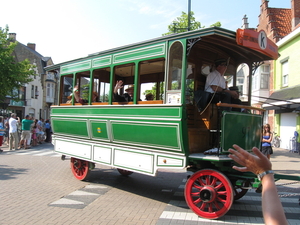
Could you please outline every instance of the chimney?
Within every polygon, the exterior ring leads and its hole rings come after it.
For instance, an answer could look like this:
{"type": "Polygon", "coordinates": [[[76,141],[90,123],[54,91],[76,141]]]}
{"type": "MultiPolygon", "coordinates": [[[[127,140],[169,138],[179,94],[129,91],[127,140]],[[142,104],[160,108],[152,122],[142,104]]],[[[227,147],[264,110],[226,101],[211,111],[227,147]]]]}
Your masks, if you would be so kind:
{"type": "Polygon", "coordinates": [[[292,22],[291,20],[292,27],[292,31],[294,30],[296,26],[300,23],[300,0],[291,0],[291,14],[292,22]]]}
{"type": "Polygon", "coordinates": [[[248,18],[245,14],[242,20],[243,21],[242,24],[241,28],[244,29],[248,29],[249,25],[248,20],[248,18]]]}
{"type": "Polygon", "coordinates": [[[33,50],[35,51],[36,44],[34,43],[27,43],[27,47],[28,47],[33,50]]]}
{"type": "Polygon", "coordinates": [[[9,33],[9,40],[13,42],[17,41],[16,40],[16,33],[9,33]]]}

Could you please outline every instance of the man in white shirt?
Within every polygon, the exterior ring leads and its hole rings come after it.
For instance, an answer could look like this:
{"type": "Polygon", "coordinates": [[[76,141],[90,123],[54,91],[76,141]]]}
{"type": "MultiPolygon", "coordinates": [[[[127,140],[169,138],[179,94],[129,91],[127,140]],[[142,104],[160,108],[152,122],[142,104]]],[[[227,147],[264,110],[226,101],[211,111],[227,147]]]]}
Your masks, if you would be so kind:
{"type": "Polygon", "coordinates": [[[213,102],[217,102],[220,101],[224,103],[231,103],[231,98],[236,99],[239,97],[237,92],[235,91],[228,90],[225,78],[224,79],[224,74],[227,68],[227,61],[224,59],[219,59],[215,60],[215,70],[210,73],[207,77],[205,87],[205,91],[212,93],[211,96],[214,96],[214,98],[213,102]]]}
{"type": "Polygon", "coordinates": [[[14,141],[14,146],[15,150],[20,148],[18,148],[19,141],[19,137],[17,131],[17,125],[20,121],[20,118],[15,115],[17,114],[13,113],[12,112],[11,117],[9,120],[9,150],[12,150],[13,143],[14,141]]]}

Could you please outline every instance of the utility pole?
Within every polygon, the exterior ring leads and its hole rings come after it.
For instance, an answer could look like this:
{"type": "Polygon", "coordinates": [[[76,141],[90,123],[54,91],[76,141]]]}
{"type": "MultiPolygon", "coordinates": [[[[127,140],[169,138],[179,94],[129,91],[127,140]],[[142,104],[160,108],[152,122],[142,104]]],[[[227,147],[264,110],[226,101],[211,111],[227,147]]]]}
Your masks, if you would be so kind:
{"type": "Polygon", "coordinates": [[[188,0],[188,29],[186,30],[190,31],[190,16],[191,12],[190,14],[191,10],[191,0],[188,0]]]}

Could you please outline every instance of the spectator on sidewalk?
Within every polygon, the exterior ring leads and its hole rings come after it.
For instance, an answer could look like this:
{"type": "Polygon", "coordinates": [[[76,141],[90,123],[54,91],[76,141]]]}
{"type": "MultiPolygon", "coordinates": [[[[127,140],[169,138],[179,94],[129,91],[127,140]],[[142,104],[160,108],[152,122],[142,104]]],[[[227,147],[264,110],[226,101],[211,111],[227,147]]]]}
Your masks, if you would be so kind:
{"type": "Polygon", "coordinates": [[[261,152],[265,155],[266,155],[269,160],[270,160],[270,157],[272,153],[273,155],[273,150],[271,144],[273,136],[273,135],[270,129],[270,125],[269,124],[265,124],[263,127],[262,141],[262,145],[261,152]]]}
{"type": "Polygon", "coordinates": [[[9,120],[9,150],[12,150],[13,148],[13,146],[15,150],[18,149],[19,142],[19,138],[17,126],[20,122],[20,118],[15,115],[17,114],[13,113],[12,112],[11,117],[9,120]],[[14,146],[13,145],[14,142],[14,146]]]}
{"type": "Polygon", "coordinates": [[[4,143],[8,145],[9,143],[9,118],[5,117],[4,116],[3,125],[5,129],[5,133],[3,139],[3,145],[4,143]]]}
{"type": "Polygon", "coordinates": [[[30,135],[31,127],[32,123],[34,122],[29,115],[26,115],[25,119],[22,120],[22,132],[21,137],[20,146],[21,148],[22,144],[24,144],[24,148],[26,149],[30,148],[30,145],[26,145],[28,144],[28,140],[30,140],[31,134],[30,135]]]}
{"type": "Polygon", "coordinates": [[[5,132],[5,129],[3,125],[3,119],[4,118],[0,117],[0,152],[4,152],[3,151],[1,148],[3,140],[3,136],[5,132]]]}
{"type": "Polygon", "coordinates": [[[45,142],[51,142],[51,125],[49,120],[47,119],[45,122],[45,126],[46,138],[45,142]]]}

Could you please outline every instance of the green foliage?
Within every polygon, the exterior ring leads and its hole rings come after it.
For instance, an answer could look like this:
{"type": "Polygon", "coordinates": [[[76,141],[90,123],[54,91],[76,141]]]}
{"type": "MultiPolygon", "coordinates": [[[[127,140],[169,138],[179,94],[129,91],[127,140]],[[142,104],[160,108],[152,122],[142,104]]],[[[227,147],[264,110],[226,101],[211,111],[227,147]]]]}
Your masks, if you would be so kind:
{"type": "Polygon", "coordinates": [[[209,26],[211,27],[221,27],[221,22],[217,21],[219,22],[217,22],[213,24],[209,26]]]}
{"type": "MultiPolygon", "coordinates": [[[[162,34],[163,36],[168,35],[175,33],[180,33],[188,31],[187,29],[188,27],[188,14],[184,12],[183,11],[181,16],[176,18],[169,26],[168,24],[168,30],[169,32],[162,34]]],[[[205,26],[201,27],[201,23],[195,20],[194,13],[192,10],[190,13],[190,30],[196,30],[202,28],[206,27],[205,26]]],[[[217,22],[213,24],[209,27],[218,26],[216,27],[221,27],[221,23],[219,22],[217,22]]]]}
{"type": "Polygon", "coordinates": [[[81,86],[82,92],[81,93],[82,99],[87,100],[89,99],[89,83],[81,86]]]}
{"type": "Polygon", "coordinates": [[[19,100],[18,93],[13,90],[17,90],[29,82],[33,80],[32,76],[36,75],[33,69],[34,67],[27,59],[21,62],[16,62],[13,55],[14,49],[18,42],[11,42],[8,37],[8,32],[9,30],[7,25],[5,29],[0,28],[0,88],[0,102],[3,102],[6,96],[10,96],[14,100],[19,100]]]}

